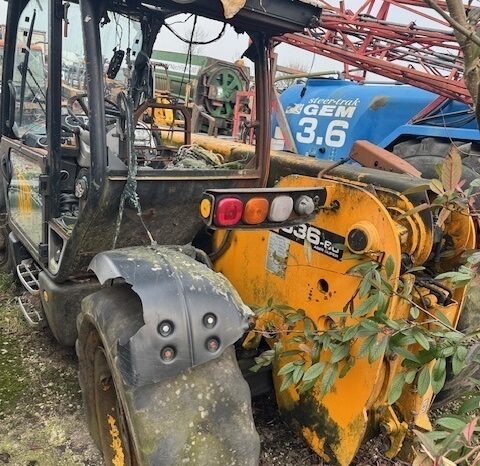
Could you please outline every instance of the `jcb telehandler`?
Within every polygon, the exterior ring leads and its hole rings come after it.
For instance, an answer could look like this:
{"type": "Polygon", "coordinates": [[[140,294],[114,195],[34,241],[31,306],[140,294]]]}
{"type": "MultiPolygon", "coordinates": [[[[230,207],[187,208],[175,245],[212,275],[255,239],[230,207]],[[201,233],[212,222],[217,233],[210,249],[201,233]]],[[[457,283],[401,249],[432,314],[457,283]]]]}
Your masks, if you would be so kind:
{"type": "MultiPolygon", "coordinates": [[[[13,269],[28,292],[40,296],[42,311],[19,302],[31,325],[47,323],[59,343],[76,346],[80,369],[80,378],[90,430],[108,465],[256,465],[261,444],[252,419],[250,391],[239,367],[248,375],[255,352],[243,350],[238,340],[256,325],[250,306],[261,306],[270,300],[302,308],[319,327],[329,325],[327,313],[341,308],[350,300],[359,279],[345,273],[351,264],[341,259],[345,248],[357,254],[377,250],[379,263],[391,256],[396,277],[405,262],[429,266],[446,248],[450,253],[442,268],[456,269],[461,252],[474,246],[475,234],[470,217],[460,214],[445,226],[443,234],[437,236],[430,211],[400,221],[401,213],[424,201],[427,194],[401,195],[406,189],[422,184],[418,179],[364,169],[338,168],[325,175],[325,163],[282,154],[270,158],[270,38],[316,25],[321,13],[315,0],[141,0],[9,0],[2,83],[1,158],[2,268],[13,269]],[[152,77],[149,59],[159,32],[169,17],[179,13],[189,13],[228,23],[252,38],[245,55],[255,64],[257,115],[254,150],[229,146],[219,156],[192,142],[189,111],[174,102],[168,105],[152,100],[152,77]],[[169,108],[184,115],[182,146],[174,145],[151,117],[156,108],[169,108]],[[48,33],[45,70],[31,53],[33,30],[48,33]],[[83,79],[65,82],[73,62],[83,79]],[[309,260],[304,252],[307,239],[312,248],[309,260]]],[[[348,465],[367,432],[385,425],[392,440],[392,455],[398,451],[409,423],[428,429],[427,411],[433,395],[409,393],[392,409],[384,397],[400,363],[382,357],[372,364],[359,359],[347,378],[338,381],[329,396],[300,395],[293,386],[277,395],[281,409],[293,420],[313,449],[332,461],[348,465]]],[[[452,292],[428,277],[411,275],[435,309],[442,309],[455,326],[463,297],[462,287],[452,292]]],[[[268,372],[248,378],[254,394],[268,388],[268,372]]],[[[397,302],[388,309],[391,314],[403,315],[409,310],[397,302]]]]}

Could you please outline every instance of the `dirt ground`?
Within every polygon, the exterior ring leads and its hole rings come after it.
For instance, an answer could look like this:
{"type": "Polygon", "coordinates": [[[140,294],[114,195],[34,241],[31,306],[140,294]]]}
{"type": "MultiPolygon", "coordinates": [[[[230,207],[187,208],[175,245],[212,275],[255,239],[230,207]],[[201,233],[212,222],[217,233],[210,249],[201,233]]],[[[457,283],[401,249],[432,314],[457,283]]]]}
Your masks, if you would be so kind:
{"type": "MultiPolygon", "coordinates": [[[[8,276],[0,276],[0,465],[23,466],[86,466],[103,465],[102,460],[88,433],[85,422],[80,391],[77,379],[77,364],[74,352],[58,345],[48,331],[34,331],[25,323],[16,306],[14,298],[18,292],[8,276]]],[[[293,434],[278,415],[273,398],[267,396],[254,400],[254,416],[262,441],[261,466],[315,466],[324,464],[306,445],[301,438],[293,434]]],[[[365,466],[382,465],[398,465],[403,463],[388,461],[380,452],[382,442],[377,439],[364,446],[358,456],[356,464],[365,466]]]]}

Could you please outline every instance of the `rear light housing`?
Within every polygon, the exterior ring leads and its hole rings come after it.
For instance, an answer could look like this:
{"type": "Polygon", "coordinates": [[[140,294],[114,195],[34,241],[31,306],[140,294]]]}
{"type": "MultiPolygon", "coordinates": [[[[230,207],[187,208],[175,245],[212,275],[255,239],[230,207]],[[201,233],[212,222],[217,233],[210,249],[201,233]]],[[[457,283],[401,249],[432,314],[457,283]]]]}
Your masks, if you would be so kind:
{"type": "Polygon", "coordinates": [[[249,225],[256,225],[260,224],[265,221],[269,213],[270,205],[267,199],[263,197],[253,197],[246,202],[245,207],[242,218],[243,218],[243,222],[249,225]]]}
{"type": "Polygon", "coordinates": [[[305,223],[313,218],[320,208],[324,206],[327,197],[325,188],[276,188],[248,189],[221,189],[204,191],[199,208],[200,214],[208,226],[215,229],[244,229],[277,228],[305,223]]]}
{"type": "Polygon", "coordinates": [[[225,197],[220,199],[216,207],[214,214],[214,221],[215,225],[222,227],[226,227],[235,225],[241,220],[243,213],[244,207],[243,202],[239,199],[235,197],[225,197]]]}
{"type": "Polygon", "coordinates": [[[287,221],[290,217],[292,213],[294,204],[293,197],[286,195],[281,195],[274,198],[271,203],[268,219],[272,222],[278,223],[287,221]]]}

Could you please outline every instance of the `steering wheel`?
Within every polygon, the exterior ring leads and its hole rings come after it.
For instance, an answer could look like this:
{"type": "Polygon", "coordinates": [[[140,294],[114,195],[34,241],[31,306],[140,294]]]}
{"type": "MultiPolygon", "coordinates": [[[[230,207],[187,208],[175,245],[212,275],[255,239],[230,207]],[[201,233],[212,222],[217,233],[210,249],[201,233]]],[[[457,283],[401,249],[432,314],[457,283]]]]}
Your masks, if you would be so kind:
{"type": "MultiPolygon", "coordinates": [[[[75,95],[69,98],[67,102],[67,111],[70,117],[77,123],[79,127],[85,130],[89,131],[89,125],[75,113],[74,108],[74,104],[77,102],[87,118],[89,118],[89,111],[88,106],[86,101],[88,94],[84,93],[75,95]]],[[[105,112],[108,116],[116,119],[120,117],[121,112],[117,104],[108,98],[104,97],[105,103],[107,104],[105,108],[105,112]]]]}

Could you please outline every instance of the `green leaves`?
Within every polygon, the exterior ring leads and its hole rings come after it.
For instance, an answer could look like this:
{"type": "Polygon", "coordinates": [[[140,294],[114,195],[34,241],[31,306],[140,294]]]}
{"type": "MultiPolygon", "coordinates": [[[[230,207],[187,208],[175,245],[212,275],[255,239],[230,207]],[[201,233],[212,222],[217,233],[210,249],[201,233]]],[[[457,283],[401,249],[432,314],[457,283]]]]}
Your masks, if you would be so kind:
{"type": "Polygon", "coordinates": [[[456,417],[454,417],[448,416],[450,417],[445,417],[441,418],[436,421],[436,424],[446,428],[450,430],[462,429],[465,427],[466,423],[465,421],[456,417]]]}
{"type": "Polygon", "coordinates": [[[337,376],[338,368],[338,364],[329,364],[326,368],[321,383],[320,388],[322,395],[326,395],[332,388],[334,383],[337,376]]]}
{"type": "Polygon", "coordinates": [[[415,378],[417,371],[415,370],[411,370],[407,372],[405,376],[405,383],[407,384],[411,384],[415,378]]]}
{"type": "Polygon", "coordinates": [[[368,358],[369,363],[372,363],[377,360],[384,355],[387,347],[389,338],[385,334],[383,336],[374,340],[372,344],[369,345],[368,358]]]}
{"type": "Polygon", "coordinates": [[[410,315],[413,319],[417,319],[419,317],[420,311],[418,307],[416,306],[414,306],[410,308],[410,315]]]}
{"type": "Polygon", "coordinates": [[[348,344],[343,344],[338,346],[334,349],[330,358],[330,362],[332,363],[336,363],[340,361],[346,357],[349,353],[350,349],[350,345],[347,343],[348,344]]]}
{"type": "Polygon", "coordinates": [[[453,356],[452,361],[452,370],[454,375],[457,376],[461,371],[465,365],[466,355],[467,357],[468,350],[466,347],[462,346],[458,346],[453,356]]]}
{"type": "Polygon", "coordinates": [[[471,395],[469,398],[465,399],[459,409],[459,414],[465,414],[468,412],[476,410],[480,408],[480,394],[476,395],[471,395]]]}
{"type": "Polygon", "coordinates": [[[426,350],[430,350],[430,344],[428,340],[419,327],[413,327],[412,330],[412,335],[416,342],[426,350]]]}
{"type": "Polygon", "coordinates": [[[380,293],[377,292],[371,295],[365,300],[358,305],[352,314],[353,317],[363,317],[368,314],[374,311],[379,305],[384,302],[379,300],[381,300],[380,293]]]}
{"type": "Polygon", "coordinates": [[[438,394],[444,386],[446,378],[446,360],[443,358],[438,358],[432,370],[431,377],[431,384],[434,394],[438,394]]]}
{"type": "Polygon", "coordinates": [[[421,370],[418,376],[417,385],[418,394],[422,397],[425,395],[430,385],[430,370],[429,366],[424,366],[421,370]]]}
{"type": "Polygon", "coordinates": [[[295,369],[295,363],[293,362],[291,362],[286,364],[282,367],[280,369],[278,372],[278,375],[284,375],[289,374],[289,373],[294,371],[295,369]]]}
{"type": "Polygon", "coordinates": [[[289,373],[283,378],[282,383],[280,387],[280,391],[283,391],[289,388],[293,383],[293,372],[289,373]]]}
{"type": "Polygon", "coordinates": [[[359,330],[359,325],[352,325],[354,326],[347,327],[344,332],[343,334],[342,341],[346,342],[349,341],[350,341],[355,338],[359,330]]]}
{"type": "Polygon", "coordinates": [[[392,276],[394,271],[395,265],[395,263],[392,257],[393,256],[388,256],[388,257],[385,263],[385,272],[387,276],[387,277],[389,280],[392,276]]]}
{"type": "Polygon", "coordinates": [[[367,337],[362,343],[358,352],[358,357],[363,357],[368,354],[370,350],[370,346],[374,345],[375,344],[376,336],[374,335],[370,335],[372,336],[367,337]]]}
{"type": "Polygon", "coordinates": [[[304,374],[304,369],[303,364],[296,366],[293,372],[292,379],[293,384],[298,384],[302,378],[304,374]]]}
{"type": "Polygon", "coordinates": [[[465,286],[470,283],[470,282],[475,276],[474,271],[464,266],[461,266],[458,271],[445,272],[441,274],[436,277],[437,280],[443,280],[447,279],[456,287],[461,287],[465,286]]]}
{"type": "Polygon", "coordinates": [[[275,353],[273,349],[272,350],[268,350],[264,352],[259,356],[255,358],[255,362],[256,364],[250,368],[250,371],[254,372],[258,372],[262,367],[266,367],[270,365],[275,357],[275,353]]]}
{"type": "Polygon", "coordinates": [[[283,375],[282,383],[280,387],[280,391],[284,391],[293,385],[297,385],[301,384],[299,387],[301,393],[311,389],[320,379],[320,391],[323,397],[330,391],[333,386],[338,375],[338,363],[326,362],[321,361],[312,365],[306,371],[304,361],[297,360],[286,364],[277,372],[279,376],[283,375]]]}
{"type": "Polygon", "coordinates": [[[290,362],[286,364],[278,370],[278,375],[284,375],[284,377],[279,391],[284,391],[293,384],[295,385],[299,383],[303,376],[305,372],[304,367],[304,360],[295,360],[297,361],[290,362]]]}
{"type": "Polygon", "coordinates": [[[325,363],[323,362],[319,362],[315,364],[314,364],[308,368],[303,377],[303,381],[305,382],[318,379],[322,373],[325,367],[325,363]]]}
{"type": "Polygon", "coordinates": [[[394,403],[399,399],[402,393],[404,386],[406,382],[406,376],[405,372],[399,372],[394,378],[391,385],[390,390],[388,394],[388,404],[392,405],[394,403]]]}

